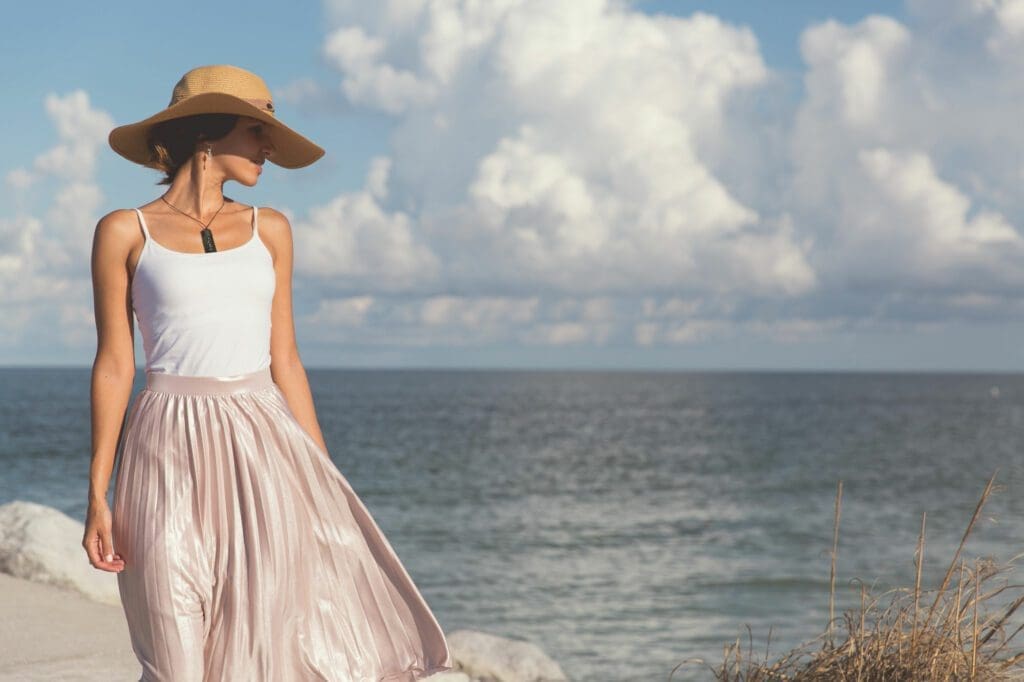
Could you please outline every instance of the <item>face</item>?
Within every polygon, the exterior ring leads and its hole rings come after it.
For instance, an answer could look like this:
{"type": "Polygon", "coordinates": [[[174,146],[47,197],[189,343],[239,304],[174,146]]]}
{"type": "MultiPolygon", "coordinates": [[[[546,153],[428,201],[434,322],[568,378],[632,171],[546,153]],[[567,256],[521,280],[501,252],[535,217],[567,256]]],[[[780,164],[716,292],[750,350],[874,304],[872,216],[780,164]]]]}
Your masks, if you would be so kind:
{"type": "MultiPolygon", "coordinates": [[[[258,119],[246,116],[240,116],[234,128],[224,138],[211,142],[216,166],[225,176],[226,180],[233,179],[247,186],[256,185],[266,157],[274,151],[272,127],[258,119]]],[[[201,150],[206,148],[201,144],[201,150]]]]}

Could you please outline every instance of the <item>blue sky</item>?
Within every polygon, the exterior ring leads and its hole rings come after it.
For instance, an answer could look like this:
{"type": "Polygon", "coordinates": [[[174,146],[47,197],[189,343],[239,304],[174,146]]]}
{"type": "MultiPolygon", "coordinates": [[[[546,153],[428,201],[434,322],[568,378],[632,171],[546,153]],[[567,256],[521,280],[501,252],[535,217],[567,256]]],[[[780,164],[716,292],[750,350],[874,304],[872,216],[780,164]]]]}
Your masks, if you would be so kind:
{"type": "Polygon", "coordinates": [[[126,163],[106,146],[104,125],[137,121],[165,106],[175,81],[191,66],[229,62],[259,73],[273,90],[279,116],[328,150],[322,162],[294,172],[270,166],[257,188],[225,187],[233,199],[285,209],[296,231],[296,321],[307,366],[415,366],[968,370],[1022,370],[1022,202],[1015,196],[1024,141],[1011,112],[1018,110],[1024,34],[1011,0],[823,3],[527,1],[497,3],[474,11],[452,2],[365,4],[330,0],[283,9],[279,3],[179,4],[171,15],[147,4],[111,2],[96,10],[71,2],[22,4],[7,13],[14,27],[0,65],[7,126],[0,241],[0,364],[89,364],[95,349],[87,255],[94,222],[109,210],[147,203],[159,193],[156,173],[126,163]],[[395,9],[424,6],[407,17],[395,9]]]}

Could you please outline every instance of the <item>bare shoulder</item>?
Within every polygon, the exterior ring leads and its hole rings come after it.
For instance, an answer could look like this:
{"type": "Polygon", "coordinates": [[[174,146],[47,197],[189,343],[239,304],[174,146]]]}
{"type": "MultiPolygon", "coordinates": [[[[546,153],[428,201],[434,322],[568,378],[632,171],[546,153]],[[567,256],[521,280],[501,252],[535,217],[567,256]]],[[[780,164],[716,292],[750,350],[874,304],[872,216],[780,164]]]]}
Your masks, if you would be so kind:
{"type": "Polygon", "coordinates": [[[260,232],[271,249],[276,260],[278,254],[291,252],[292,246],[292,232],[290,222],[285,214],[271,207],[259,207],[259,220],[260,232]]]}
{"type": "Polygon", "coordinates": [[[112,230],[125,230],[133,228],[138,223],[137,215],[133,209],[115,209],[99,219],[96,229],[109,231],[112,230]]]}
{"type": "Polygon", "coordinates": [[[128,253],[135,244],[142,239],[137,216],[133,209],[115,209],[100,218],[97,224],[94,237],[94,243],[98,250],[128,253]]]}
{"type": "Polygon", "coordinates": [[[290,224],[286,215],[274,208],[270,207],[259,207],[259,216],[261,226],[266,225],[273,230],[290,232],[290,224]]]}

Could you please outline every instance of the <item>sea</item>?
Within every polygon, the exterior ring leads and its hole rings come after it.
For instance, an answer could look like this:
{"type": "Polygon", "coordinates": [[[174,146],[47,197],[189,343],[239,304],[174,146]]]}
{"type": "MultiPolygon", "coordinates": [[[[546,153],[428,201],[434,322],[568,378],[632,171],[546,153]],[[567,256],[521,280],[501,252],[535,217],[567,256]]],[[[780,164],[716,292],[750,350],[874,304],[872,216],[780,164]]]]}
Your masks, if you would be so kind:
{"type": "MultiPolygon", "coordinates": [[[[572,681],[711,680],[728,647],[739,643],[746,655],[770,659],[818,636],[828,627],[832,593],[835,633],[844,629],[842,615],[868,595],[914,585],[916,544],[924,522],[923,587],[934,588],[946,572],[989,479],[996,482],[959,559],[1009,561],[1024,551],[1024,374],[316,369],[306,369],[330,455],[380,525],[447,633],[465,627],[533,643],[558,662],[572,681]],[[830,579],[837,495],[841,483],[834,581],[830,579]]],[[[43,503],[84,521],[90,460],[90,368],[0,368],[0,504],[17,499],[43,503]]]]}

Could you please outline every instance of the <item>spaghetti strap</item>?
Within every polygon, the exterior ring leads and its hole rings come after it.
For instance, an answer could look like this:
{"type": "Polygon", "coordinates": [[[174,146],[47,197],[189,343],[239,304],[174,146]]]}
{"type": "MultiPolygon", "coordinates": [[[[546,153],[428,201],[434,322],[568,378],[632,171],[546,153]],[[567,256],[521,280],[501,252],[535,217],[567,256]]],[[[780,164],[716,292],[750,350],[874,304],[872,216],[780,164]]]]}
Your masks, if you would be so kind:
{"type": "Polygon", "coordinates": [[[141,229],[145,237],[147,242],[152,241],[149,233],[148,228],[141,210],[138,208],[134,208],[135,212],[137,213],[141,229]]]}
{"type": "Polygon", "coordinates": [[[253,209],[253,236],[258,238],[258,209],[254,204],[253,209]]]}

